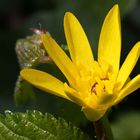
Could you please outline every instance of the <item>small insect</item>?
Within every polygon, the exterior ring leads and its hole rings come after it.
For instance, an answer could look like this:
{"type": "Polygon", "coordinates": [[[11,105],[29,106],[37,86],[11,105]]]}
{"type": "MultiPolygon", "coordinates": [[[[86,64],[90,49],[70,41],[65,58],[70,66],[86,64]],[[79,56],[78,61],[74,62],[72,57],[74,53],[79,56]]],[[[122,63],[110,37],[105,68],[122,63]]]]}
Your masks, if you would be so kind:
{"type": "Polygon", "coordinates": [[[30,28],[31,31],[36,34],[39,35],[46,33],[46,31],[42,25],[41,24],[40,22],[39,25],[40,29],[34,28],[30,28]]]}

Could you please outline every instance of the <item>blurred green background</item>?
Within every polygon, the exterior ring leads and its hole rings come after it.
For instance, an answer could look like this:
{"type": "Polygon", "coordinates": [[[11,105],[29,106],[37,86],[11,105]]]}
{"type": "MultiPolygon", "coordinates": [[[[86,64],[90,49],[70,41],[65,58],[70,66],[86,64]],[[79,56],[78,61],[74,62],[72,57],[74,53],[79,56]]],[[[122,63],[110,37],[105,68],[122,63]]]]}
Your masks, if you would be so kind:
{"type": "MultiPolygon", "coordinates": [[[[37,97],[35,101],[26,103],[25,105],[19,107],[15,106],[13,95],[14,95],[14,89],[16,80],[19,74],[20,69],[15,52],[15,45],[17,40],[21,38],[25,38],[27,35],[31,35],[33,33],[29,30],[31,27],[35,28],[39,28],[40,23],[46,30],[50,32],[53,37],[57,40],[59,44],[66,44],[63,28],[63,16],[66,11],[71,11],[76,15],[83,26],[88,37],[94,52],[95,57],[96,55],[98,40],[99,35],[103,20],[105,16],[111,7],[117,2],[120,6],[121,11],[122,31],[122,55],[121,64],[132,47],[136,42],[140,40],[140,0],[73,0],[33,0],[0,0],[0,112],[3,112],[4,110],[19,111],[24,111],[27,109],[36,109],[45,112],[47,111],[56,114],[58,114],[63,117],[70,121],[74,122],[76,125],[80,125],[82,129],[86,129],[90,134],[91,128],[90,124],[85,126],[85,118],[81,114],[74,116],[74,118],[69,115],[80,109],[76,106],[71,103],[67,103],[62,99],[49,95],[37,92],[37,97]],[[65,112],[65,108],[69,108],[69,114],[65,112]]],[[[127,120],[125,117],[130,117],[130,120],[132,120],[132,124],[137,124],[129,127],[138,129],[138,132],[131,137],[125,138],[128,140],[140,140],[140,127],[138,128],[135,126],[140,124],[140,106],[139,102],[140,96],[138,89],[136,92],[132,94],[123,102],[116,107],[114,107],[110,115],[111,122],[115,122],[112,125],[114,132],[118,126],[122,128],[121,135],[131,130],[127,130],[122,127],[123,120],[118,119],[121,115],[127,120]],[[127,112],[132,112],[126,115],[127,112]],[[134,119],[137,122],[133,122],[134,119]]],[[[140,72],[140,62],[138,62],[136,66],[131,75],[133,77],[140,72]]],[[[121,140],[121,138],[116,135],[117,140],[121,140]]],[[[126,140],[123,137],[122,140],[126,140]]]]}

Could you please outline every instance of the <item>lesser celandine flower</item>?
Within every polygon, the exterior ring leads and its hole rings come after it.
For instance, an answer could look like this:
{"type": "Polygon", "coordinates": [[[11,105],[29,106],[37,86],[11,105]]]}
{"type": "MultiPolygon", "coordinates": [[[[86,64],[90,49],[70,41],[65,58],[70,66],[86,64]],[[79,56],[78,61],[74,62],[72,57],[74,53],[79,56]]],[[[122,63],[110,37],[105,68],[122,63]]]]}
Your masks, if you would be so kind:
{"type": "Polygon", "coordinates": [[[88,119],[92,121],[95,121],[101,118],[109,108],[119,102],[125,97],[140,87],[140,74],[131,80],[128,80],[129,76],[135,65],[139,57],[140,53],[140,42],[136,43],[128,55],[121,67],[120,66],[121,40],[121,32],[120,21],[119,8],[116,4],[108,13],[103,24],[99,40],[98,51],[98,60],[95,60],[92,53],[91,48],[85,33],[80,24],[76,18],[72,13],[68,12],[65,14],[64,21],[64,27],[66,39],[70,54],[70,59],[62,49],[50,35],[46,34],[42,34],[41,37],[42,41],[47,52],[68,80],[68,83],[64,83],[47,73],[38,70],[32,69],[25,69],[21,71],[21,76],[26,80],[35,86],[43,90],[67,99],[81,106],[83,111],[88,119]]]}

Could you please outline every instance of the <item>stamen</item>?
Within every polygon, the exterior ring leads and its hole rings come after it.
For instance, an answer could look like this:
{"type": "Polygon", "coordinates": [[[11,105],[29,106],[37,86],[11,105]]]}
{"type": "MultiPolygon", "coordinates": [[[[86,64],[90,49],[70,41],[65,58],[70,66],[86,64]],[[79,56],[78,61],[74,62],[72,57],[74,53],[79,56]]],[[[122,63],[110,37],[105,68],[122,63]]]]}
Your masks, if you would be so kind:
{"type": "Polygon", "coordinates": [[[107,77],[103,78],[100,80],[109,80],[109,78],[107,77]]]}
{"type": "Polygon", "coordinates": [[[96,90],[96,88],[97,82],[92,86],[91,91],[91,93],[95,93],[93,94],[97,95],[96,90]]]}

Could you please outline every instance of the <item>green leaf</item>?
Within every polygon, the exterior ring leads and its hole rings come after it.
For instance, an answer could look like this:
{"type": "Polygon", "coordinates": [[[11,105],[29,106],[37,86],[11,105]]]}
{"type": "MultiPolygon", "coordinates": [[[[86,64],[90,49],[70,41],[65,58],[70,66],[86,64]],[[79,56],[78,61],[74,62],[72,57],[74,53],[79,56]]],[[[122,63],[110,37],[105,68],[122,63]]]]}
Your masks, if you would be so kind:
{"type": "Polygon", "coordinates": [[[13,113],[10,111],[6,111],[4,116],[1,113],[0,118],[0,139],[3,140],[90,140],[90,138],[85,134],[78,128],[77,128],[70,123],[67,123],[64,119],[60,118],[57,119],[51,115],[47,113],[45,114],[40,113],[42,112],[36,111],[28,111],[25,113],[13,113]]]}

